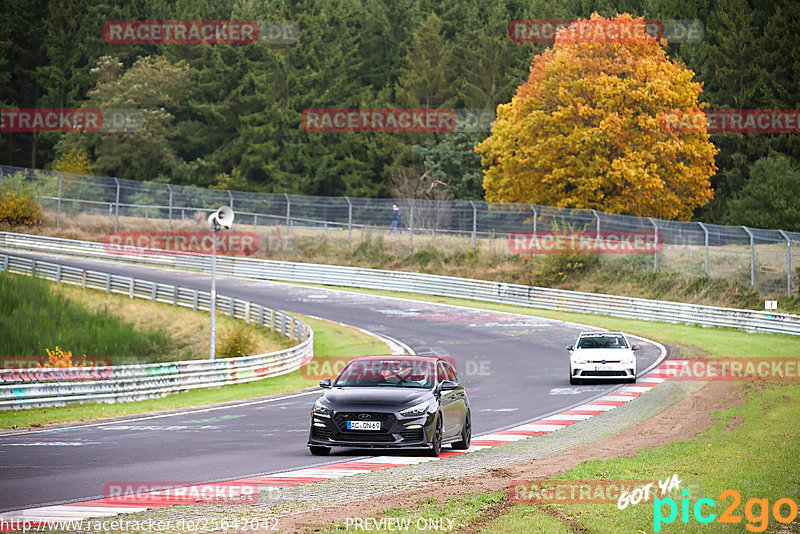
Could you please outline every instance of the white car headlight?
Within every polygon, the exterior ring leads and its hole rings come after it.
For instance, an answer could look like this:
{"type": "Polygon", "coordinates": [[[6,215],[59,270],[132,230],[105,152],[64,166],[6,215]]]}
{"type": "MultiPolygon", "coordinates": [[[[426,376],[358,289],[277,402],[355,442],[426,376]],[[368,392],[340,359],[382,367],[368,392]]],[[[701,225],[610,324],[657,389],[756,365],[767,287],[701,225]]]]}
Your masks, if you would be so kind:
{"type": "Polygon", "coordinates": [[[429,402],[424,402],[403,410],[399,412],[403,416],[414,416],[421,415],[427,412],[429,406],[429,402]]]}
{"type": "Polygon", "coordinates": [[[332,410],[323,404],[321,403],[321,399],[318,399],[313,406],[313,412],[315,415],[326,416],[331,416],[332,410]]]}

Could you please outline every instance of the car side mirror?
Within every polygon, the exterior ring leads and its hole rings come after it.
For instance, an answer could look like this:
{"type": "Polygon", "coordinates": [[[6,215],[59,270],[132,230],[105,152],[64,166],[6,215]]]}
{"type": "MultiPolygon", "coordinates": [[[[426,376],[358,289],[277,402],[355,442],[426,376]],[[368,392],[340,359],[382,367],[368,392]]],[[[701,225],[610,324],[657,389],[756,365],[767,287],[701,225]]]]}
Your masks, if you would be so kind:
{"type": "Polygon", "coordinates": [[[331,388],[332,386],[332,382],[330,378],[325,378],[325,379],[319,381],[319,386],[323,388],[331,388]]]}
{"type": "Polygon", "coordinates": [[[638,345],[632,345],[631,348],[633,351],[636,351],[640,349],[640,346],[638,345]]]}
{"type": "Polygon", "coordinates": [[[568,351],[572,352],[574,347],[571,345],[566,347],[568,351]]]}
{"type": "Polygon", "coordinates": [[[442,391],[456,390],[459,386],[458,383],[455,382],[451,380],[445,380],[440,383],[440,387],[438,388],[442,391]]]}

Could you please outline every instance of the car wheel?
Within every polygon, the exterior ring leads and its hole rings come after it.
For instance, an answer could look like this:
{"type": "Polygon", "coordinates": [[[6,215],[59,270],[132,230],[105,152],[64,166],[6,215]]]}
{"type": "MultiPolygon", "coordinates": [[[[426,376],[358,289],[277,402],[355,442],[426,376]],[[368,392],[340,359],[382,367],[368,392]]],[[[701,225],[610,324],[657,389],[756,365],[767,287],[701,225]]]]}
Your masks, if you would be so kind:
{"type": "Polygon", "coordinates": [[[638,378],[634,375],[633,377],[628,379],[628,383],[636,383],[637,379],[638,378]]]}
{"type": "Polygon", "coordinates": [[[580,379],[570,376],[570,384],[573,385],[579,385],[580,383],[580,379]]]}
{"type": "Polygon", "coordinates": [[[433,436],[431,445],[433,446],[429,451],[429,455],[434,457],[438,457],[441,452],[443,436],[442,423],[442,419],[439,413],[436,418],[433,436]]]}
{"type": "Polygon", "coordinates": [[[472,412],[468,411],[465,418],[464,424],[461,435],[461,440],[452,444],[452,448],[456,450],[465,450],[469,448],[471,440],[471,413],[472,412]]]}
{"type": "Polygon", "coordinates": [[[312,455],[324,456],[329,454],[331,450],[331,448],[330,447],[320,446],[316,446],[310,445],[309,449],[312,455]]]}

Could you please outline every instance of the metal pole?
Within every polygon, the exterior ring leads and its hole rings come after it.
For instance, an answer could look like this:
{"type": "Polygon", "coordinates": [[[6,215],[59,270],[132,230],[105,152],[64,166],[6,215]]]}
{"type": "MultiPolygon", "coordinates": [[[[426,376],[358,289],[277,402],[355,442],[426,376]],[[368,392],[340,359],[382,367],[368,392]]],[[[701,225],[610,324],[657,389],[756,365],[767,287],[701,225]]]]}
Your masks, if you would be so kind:
{"type": "Polygon", "coordinates": [[[347,201],[348,205],[348,248],[351,248],[352,223],[352,204],[349,197],[345,196],[345,200],[347,201]]]}
{"type": "Polygon", "coordinates": [[[591,209],[591,211],[594,216],[596,220],[596,239],[599,240],[600,238],[600,218],[596,210],[595,209],[591,209]]]}
{"type": "Polygon", "coordinates": [[[754,264],[755,266],[754,257],[754,237],[752,233],[747,227],[743,226],[742,227],[749,236],[750,238],[750,266],[751,286],[755,286],[755,271],[754,264]]]}
{"type": "Polygon", "coordinates": [[[57,228],[60,228],[61,210],[62,185],[62,175],[61,171],[58,171],[58,175],[59,179],[58,184],[58,189],[57,212],[57,228]]]}
{"type": "Polygon", "coordinates": [[[703,222],[697,222],[703,230],[705,235],[704,239],[705,247],[705,275],[708,279],[709,275],[709,233],[707,228],[703,222]]]}
{"type": "Polygon", "coordinates": [[[792,291],[791,284],[792,275],[791,271],[792,267],[791,260],[791,241],[789,237],[783,230],[779,230],[780,234],[783,236],[787,243],[787,296],[791,296],[792,291]]]}
{"type": "MultiPolygon", "coordinates": [[[[533,204],[529,204],[530,207],[533,213],[533,244],[537,243],[537,225],[538,213],[536,208],[533,204]]],[[[535,245],[532,249],[532,254],[536,254],[536,248],[535,245]]]]}
{"type": "Polygon", "coordinates": [[[114,178],[116,185],[116,190],[115,213],[115,232],[119,231],[118,230],[119,214],[119,205],[120,187],[118,179],[115,176],[114,178]]]}
{"type": "Polygon", "coordinates": [[[169,191],[169,228],[170,232],[172,229],[173,220],[172,216],[173,206],[173,192],[172,188],[170,184],[166,184],[169,191]]]}
{"type": "Polygon", "coordinates": [[[413,238],[414,216],[414,212],[413,199],[408,199],[410,207],[409,228],[409,237],[410,251],[412,254],[414,249],[413,246],[413,238]]]}
{"type": "Polygon", "coordinates": [[[210,308],[210,337],[209,360],[215,360],[215,321],[216,299],[216,282],[215,278],[216,272],[216,254],[217,244],[216,231],[212,231],[213,241],[212,253],[211,272],[210,308]]]}
{"type": "Polygon", "coordinates": [[[3,169],[4,168],[0,167],[0,189],[2,189],[3,178],[4,174],[3,169]]]}
{"type": "Polygon", "coordinates": [[[654,228],[654,238],[655,236],[654,243],[655,247],[654,248],[654,266],[653,271],[657,273],[658,265],[658,243],[659,245],[658,236],[658,228],[656,223],[652,217],[648,217],[649,221],[650,221],[654,228]]]}
{"type": "Polygon", "coordinates": [[[473,219],[472,234],[473,248],[477,250],[477,210],[474,202],[470,199],[470,204],[473,210],[473,219]]]}
{"type": "Polygon", "coordinates": [[[286,223],[285,242],[284,249],[288,249],[289,245],[290,229],[290,199],[288,195],[284,193],[284,198],[285,196],[287,204],[286,211],[286,223]]]}

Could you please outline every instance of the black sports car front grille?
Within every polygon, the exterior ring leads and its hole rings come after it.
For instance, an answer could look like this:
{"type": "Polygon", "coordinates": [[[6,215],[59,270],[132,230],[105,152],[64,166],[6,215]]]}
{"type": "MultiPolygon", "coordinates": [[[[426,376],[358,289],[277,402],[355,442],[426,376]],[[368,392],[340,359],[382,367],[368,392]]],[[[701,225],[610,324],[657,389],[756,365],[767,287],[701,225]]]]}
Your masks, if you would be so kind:
{"type": "Polygon", "coordinates": [[[349,431],[337,433],[335,440],[339,441],[354,442],[394,442],[395,440],[392,434],[374,431],[357,431],[355,432],[349,431]]]}
{"type": "MultiPolygon", "coordinates": [[[[396,420],[393,414],[389,413],[375,412],[336,412],[333,418],[339,430],[343,432],[347,432],[347,421],[381,421],[381,428],[380,432],[388,432],[394,424],[396,420]]],[[[378,431],[364,431],[372,434],[378,431]]]]}
{"type": "Polygon", "coordinates": [[[319,439],[328,439],[332,437],[332,432],[329,428],[325,427],[325,428],[313,426],[312,429],[312,434],[314,438],[319,439]]]}

